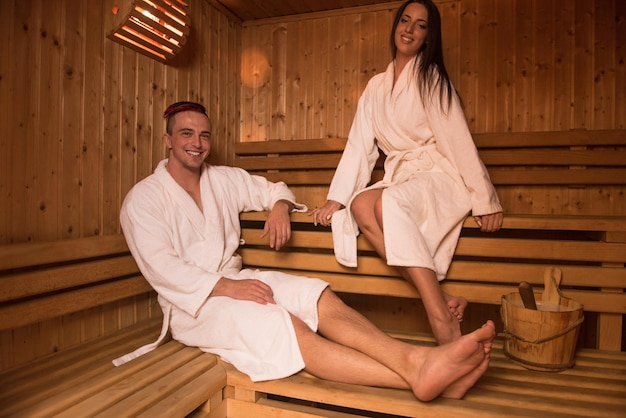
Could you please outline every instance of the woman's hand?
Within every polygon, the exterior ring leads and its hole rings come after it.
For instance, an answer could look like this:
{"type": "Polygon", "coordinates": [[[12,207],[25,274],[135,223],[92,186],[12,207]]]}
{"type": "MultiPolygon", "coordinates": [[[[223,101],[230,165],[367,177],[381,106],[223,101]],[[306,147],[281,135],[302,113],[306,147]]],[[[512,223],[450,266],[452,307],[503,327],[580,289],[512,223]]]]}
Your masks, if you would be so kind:
{"type": "Polygon", "coordinates": [[[478,216],[474,216],[474,219],[480,228],[481,232],[493,232],[497,231],[501,228],[503,220],[503,212],[498,212],[496,213],[478,216]]]}
{"type": "Polygon", "coordinates": [[[261,304],[276,303],[273,297],[273,292],[270,286],[263,282],[255,279],[247,279],[235,280],[222,277],[216,284],[211,292],[210,296],[226,296],[235,299],[252,301],[261,304]]]}
{"type": "Polygon", "coordinates": [[[313,217],[314,224],[317,226],[319,224],[323,226],[329,226],[331,222],[332,216],[335,212],[343,207],[341,203],[332,200],[328,200],[321,208],[316,208],[309,212],[309,215],[313,217]]]}

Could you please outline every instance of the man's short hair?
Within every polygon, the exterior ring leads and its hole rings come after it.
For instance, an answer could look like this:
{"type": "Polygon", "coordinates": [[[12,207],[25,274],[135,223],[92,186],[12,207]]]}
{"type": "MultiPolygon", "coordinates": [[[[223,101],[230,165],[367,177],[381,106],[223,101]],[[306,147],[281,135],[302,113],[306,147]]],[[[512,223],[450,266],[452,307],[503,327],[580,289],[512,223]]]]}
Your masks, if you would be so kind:
{"type": "Polygon", "coordinates": [[[167,107],[162,116],[166,119],[166,132],[171,135],[172,133],[172,124],[173,116],[179,112],[188,111],[192,111],[196,112],[201,113],[208,117],[206,109],[203,105],[195,102],[185,101],[181,101],[172,104],[167,107]]]}

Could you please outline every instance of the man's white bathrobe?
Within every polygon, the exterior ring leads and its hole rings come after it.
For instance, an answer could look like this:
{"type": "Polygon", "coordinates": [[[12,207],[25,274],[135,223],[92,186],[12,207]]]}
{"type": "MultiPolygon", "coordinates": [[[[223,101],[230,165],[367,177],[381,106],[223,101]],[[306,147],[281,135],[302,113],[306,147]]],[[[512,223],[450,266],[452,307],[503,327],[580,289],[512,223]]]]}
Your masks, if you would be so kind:
{"type": "MultiPolygon", "coordinates": [[[[125,198],[121,211],[121,225],[129,247],[142,273],[159,295],[159,301],[164,313],[163,337],[169,325],[173,338],[183,343],[219,355],[255,380],[275,379],[291,375],[305,367],[289,314],[294,314],[316,331],[318,322],[317,301],[328,284],[320,280],[298,277],[275,272],[243,270],[241,258],[237,253],[241,232],[239,218],[240,212],[270,210],[278,200],[286,200],[296,204],[296,210],[306,211],[306,207],[295,203],[295,197],[284,183],[272,183],[259,176],[252,176],[240,168],[205,165],[202,170],[201,183],[202,212],[192,198],[175,182],[166,169],[167,160],[162,160],[152,175],[135,185],[125,198]],[[224,297],[208,297],[221,276],[236,279],[260,279],[272,287],[276,304],[261,304],[224,297]]],[[[158,341],[114,361],[119,365],[156,347],[158,341]]]]}
{"type": "Polygon", "coordinates": [[[343,265],[356,266],[356,239],[358,228],[351,215],[350,204],[353,198],[367,187],[380,149],[386,156],[384,178],[368,188],[384,188],[382,199],[385,246],[388,265],[424,267],[435,271],[440,281],[445,277],[457,244],[463,221],[470,212],[474,215],[491,214],[502,210],[498,198],[470,134],[458,97],[454,95],[449,111],[442,111],[438,94],[425,106],[421,99],[413,67],[417,63],[417,59],[406,65],[394,87],[394,62],[390,63],[385,73],[378,74],[371,79],[360,99],[345,149],[331,184],[327,198],[341,203],[348,207],[333,214],[332,227],[336,257],[343,265]]]}

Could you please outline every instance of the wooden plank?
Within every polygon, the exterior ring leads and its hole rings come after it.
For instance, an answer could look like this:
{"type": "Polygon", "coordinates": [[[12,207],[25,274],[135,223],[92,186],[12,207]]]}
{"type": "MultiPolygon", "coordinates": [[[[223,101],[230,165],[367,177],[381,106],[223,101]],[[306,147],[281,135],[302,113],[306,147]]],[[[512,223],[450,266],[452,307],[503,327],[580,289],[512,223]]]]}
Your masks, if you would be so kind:
{"type": "MultiPolygon", "coordinates": [[[[58,221],[60,225],[59,236],[64,239],[72,238],[81,236],[81,201],[82,187],[81,168],[80,164],[83,132],[82,133],[83,102],[79,100],[62,100],[62,118],[59,169],[60,207],[58,221]]],[[[65,8],[63,23],[63,70],[61,76],[61,85],[64,97],[80,98],[83,93],[84,80],[81,75],[84,61],[83,52],[84,37],[82,31],[76,28],[83,28],[82,21],[86,13],[86,4],[81,4],[76,7],[65,8]]]]}
{"type": "Polygon", "coordinates": [[[82,30],[85,35],[84,47],[86,52],[83,57],[84,79],[84,91],[82,99],[83,132],[90,132],[81,138],[81,154],[80,163],[82,184],[81,185],[81,236],[90,236],[99,235],[102,228],[100,220],[101,209],[103,205],[102,196],[102,183],[104,179],[99,176],[102,172],[103,156],[103,150],[100,145],[104,130],[102,118],[105,99],[101,81],[105,78],[104,67],[101,61],[91,59],[92,54],[99,57],[104,56],[104,43],[101,36],[104,32],[103,8],[93,7],[84,7],[84,20],[82,30]],[[86,111],[95,104],[98,111],[86,111]]]}
{"type": "MultiPolygon", "coordinates": [[[[588,185],[621,185],[626,175],[626,168],[591,168],[586,170],[562,168],[536,168],[512,169],[488,167],[488,171],[493,185],[553,185],[578,186],[588,185]]],[[[266,161],[249,161],[237,160],[234,164],[250,171],[251,174],[261,175],[273,182],[283,181],[291,185],[328,185],[332,180],[336,166],[333,162],[339,158],[335,156],[327,157],[311,156],[287,160],[288,170],[276,172],[257,171],[257,167],[269,170],[277,168],[274,162],[286,157],[278,157],[270,162],[266,161]],[[328,168],[324,169],[302,171],[296,170],[298,161],[315,161],[318,166],[328,168]]],[[[376,181],[382,178],[382,173],[374,173],[373,179],[376,181]]]]}
{"type": "Polygon", "coordinates": [[[237,399],[229,398],[226,400],[228,413],[230,417],[240,417],[273,418],[279,416],[293,418],[312,418],[316,417],[325,418],[348,418],[365,417],[365,415],[359,415],[340,412],[293,403],[276,401],[272,399],[262,398],[256,403],[241,401],[237,399]]]}
{"type": "MultiPolygon", "coordinates": [[[[350,385],[327,381],[321,381],[302,373],[283,379],[275,381],[253,383],[244,375],[235,370],[231,365],[223,364],[227,369],[229,385],[256,390],[263,393],[276,394],[290,398],[350,408],[356,405],[362,410],[395,415],[428,417],[451,416],[469,417],[488,416],[535,416],[537,409],[554,417],[583,416],[592,412],[599,405],[573,401],[575,394],[564,402],[552,399],[548,396],[529,397],[527,401],[523,401],[522,397],[511,393],[507,393],[507,389],[515,390],[513,385],[489,392],[480,389],[480,381],[475,388],[471,389],[463,400],[453,400],[440,398],[427,403],[422,403],[416,400],[410,391],[350,385]],[[538,401],[541,405],[537,406],[538,401]]],[[[606,416],[618,416],[613,413],[606,416]]]]}
{"type": "Polygon", "coordinates": [[[30,272],[8,275],[0,278],[0,302],[18,299],[29,296],[52,292],[56,292],[82,285],[92,284],[110,279],[139,274],[139,270],[132,256],[127,256],[82,263],[75,265],[52,268],[30,272]]]}
{"type": "Polygon", "coordinates": [[[47,319],[93,307],[152,291],[151,287],[142,276],[136,276],[114,282],[66,292],[48,297],[28,300],[10,305],[0,306],[0,330],[15,328],[47,319]]]}
{"type": "Polygon", "coordinates": [[[270,181],[275,182],[283,181],[291,186],[306,185],[329,185],[334,175],[335,169],[330,170],[302,171],[261,172],[251,171],[251,174],[261,175],[270,181]]]}
{"type": "MultiPolygon", "coordinates": [[[[222,391],[226,384],[226,372],[220,365],[216,365],[209,370],[203,373],[197,378],[183,386],[175,392],[161,399],[155,403],[148,409],[137,415],[138,417],[149,418],[162,415],[170,417],[180,414],[186,416],[209,399],[215,399],[216,395],[221,401],[222,391]]],[[[215,409],[216,405],[212,402],[211,410],[215,409]]],[[[209,356],[211,354],[204,354],[203,357],[209,356]]],[[[114,417],[117,415],[110,415],[114,417]]]]}
{"type": "MultiPolygon", "coordinates": [[[[285,269],[294,270],[296,265],[301,274],[317,274],[321,272],[328,272],[344,274],[355,278],[361,276],[383,276],[390,279],[402,279],[397,269],[389,266],[381,259],[376,257],[361,257],[357,268],[350,268],[340,265],[332,254],[292,253],[277,253],[272,250],[261,249],[243,248],[241,253],[245,261],[245,265],[270,269],[285,269]]],[[[450,281],[473,282],[491,282],[516,285],[523,280],[541,288],[546,267],[546,263],[533,263],[523,259],[516,263],[512,262],[499,262],[492,260],[465,261],[453,259],[446,280],[450,281]]],[[[622,268],[609,268],[597,266],[576,266],[556,263],[550,263],[561,270],[564,278],[562,285],[566,287],[589,287],[591,279],[595,288],[608,287],[626,289],[626,271],[622,268]]]]}
{"type": "MultiPolygon", "coordinates": [[[[63,22],[65,10],[50,2],[43,1],[41,5],[41,36],[37,37],[40,56],[40,68],[45,70],[39,71],[35,76],[40,78],[38,95],[32,98],[35,108],[41,113],[39,131],[36,137],[35,168],[35,175],[38,180],[34,183],[35,193],[39,209],[35,214],[35,224],[36,232],[33,240],[56,240],[61,239],[59,217],[62,206],[60,176],[62,169],[61,129],[61,125],[64,118],[60,104],[63,96],[62,91],[63,62],[62,33],[65,27],[63,22]]],[[[24,158],[16,156],[18,161],[24,158]]]]}
{"type": "Polygon", "coordinates": [[[602,185],[623,184],[624,178],[626,178],[626,168],[604,169],[602,168],[581,170],[563,169],[511,170],[495,168],[489,168],[488,171],[494,185],[569,185],[573,186],[582,185],[602,185]]]}
{"type": "Polygon", "coordinates": [[[539,260],[556,260],[608,262],[623,262],[626,252],[626,244],[618,243],[612,243],[577,241],[530,239],[488,238],[477,238],[461,237],[455,252],[456,256],[482,256],[508,258],[513,256],[517,258],[525,258],[539,260]]]}
{"type": "MultiPolygon", "coordinates": [[[[24,389],[24,384],[37,378],[43,381],[43,385],[49,385],[48,379],[55,379],[70,372],[72,366],[79,369],[89,362],[94,362],[104,359],[114,358],[127,352],[134,346],[140,346],[155,340],[159,334],[162,322],[161,318],[153,318],[99,338],[34,361],[30,362],[27,367],[19,367],[3,371],[0,375],[0,387],[4,390],[0,391],[0,400],[10,397],[24,389]]],[[[108,368],[113,368],[109,360],[103,363],[108,368]]],[[[32,390],[32,385],[27,390],[32,390]]]]}
{"type": "MultiPolygon", "coordinates": [[[[556,216],[546,215],[526,215],[504,214],[503,229],[556,230],[589,231],[625,231],[626,227],[626,217],[620,216],[613,217],[609,216],[592,216],[560,215],[556,216]]],[[[477,228],[477,225],[471,216],[464,223],[463,228],[477,228]]]]}
{"type": "MultiPolygon", "coordinates": [[[[626,249],[626,243],[611,243],[587,241],[555,240],[504,238],[487,237],[483,238],[473,237],[461,237],[455,253],[456,256],[481,256],[508,259],[512,258],[542,260],[592,262],[623,262],[626,249]]],[[[301,231],[293,235],[287,247],[301,247],[311,249],[321,248],[326,249],[332,248],[332,235],[322,232],[301,231]]],[[[241,237],[250,245],[265,245],[267,240],[258,238],[258,230],[244,230],[241,237]]],[[[364,241],[360,249],[372,250],[364,241]]],[[[286,252],[284,257],[290,256],[286,252]]]]}
{"type": "MultiPolygon", "coordinates": [[[[196,356],[185,359],[175,369],[169,369],[170,363],[176,363],[177,359],[173,356],[139,372],[124,381],[120,381],[90,399],[89,404],[94,406],[91,410],[88,406],[86,410],[94,413],[98,410],[98,416],[116,418],[122,416],[136,416],[159,404],[161,399],[167,399],[174,393],[180,393],[177,397],[179,402],[174,409],[171,416],[185,416],[211,397],[211,392],[206,392],[206,387],[197,387],[198,383],[203,382],[202,376],[217,367],[216,377],[218,385],[226,381],[224,369],[217,365],[217,357],[194,348],[196,356]],[[188,390],[190,397],[181,396],[188,390]]],[[[83,414],[85,410],[86,401],[74,407],[83,414]]],[[[207,381],[209,387],[216,386],[211,380],[207,381]]]]}
{"type": "MultiPolygon", "coordinates": [[[[492,148],[523,148],[536,147],[540,148],[586,146],[600,147],[605,146],[626,146],[626,129],[600,129],[596,130],[578,129],[571,130],[523,132],[474,133],[473,138],[478,150],[492,148]]],[[[242,142],[235,143],[235,154],[240,155],[258,155],[279,153],[343,152],[347,138],[335,137],[336,138],[300,139],[289,141],[274,139],[258,143],[242,142]]]]}
{"type": "MultiPolygon", "coordinates": [[[[617,231],[626,232],[626,217],[620,216],[589,216],[561,215],[557,216],[547,215],[536,215],[504,214],[503,229],[523,229],[556,230],[595,231],[617,231]]],[[[313,222],[312,217],[308,213],[294,212],[290,214],[293,225],[294,226],[300,223],[310,226],[313,222]]],[[[249,212],[240,214],[240,218],[244,221],[265,221],[267,218],[267,212],[249,212]]],[[[465,228],[479,228],[473,219],[470,215],[462,226],[465,228]]],[[[320,231],[329,231],[329,229],[322,227],[318,227],[320,231]]]]}
{"type": "Polygon", "coordinates": [[[595,130],[579,129],[571,129],[573,130],[552,131],[520,132],[487,133],[473,134],[474,141],[479,149],[491,147],[498,148],[503,146],[515,148],[518,147],[541,147],[564,146],[579,146],[586,145],[591,146],[626,145],[626,129],[599,129],[595,130]]]}
{"type": "Polygon", "coordinates": [[[22,367],[14,371],[8,371],[3,377],[1,398],[3,406],[3,413],[11,414],[21,410],[27,417],[29,408],[31,413],[36,409],[63,408],[76,402],[93,393],[97,393],[112,382],[132,375],[158,359],[166,357],[180,350],[184,346],[175,342],[166,343],[158,349],[142,356],[141,361],[131,362],[119,368],[114,367],[111,360],[146,344],[152,342],[158,337],[160,322],[151,321],[109,335],[97,340],[34,362],[35,369],[31,371],[29,367],[22,367]],[[66,392],[73,389],[73,393],[66,392]]]}
{"type": "Polygon", "coordinates": [[[235,160],[235,165],[248,170],[274,170],[279,169],[283,170],[306,169],[335,169],[341,156],[340,154],[317,154],[309,155],[304,154],[300,155],[282,155],[274,157],[239,159],[235,160]]]}
{"type": "Polygon", "coordinates": [[[590,149],[586,150],[576,149],[519,149],[514,151],[502,149],[500,150],[491,149],[478,151],[480,156],[485,165],[490,166],[538,166],[542,165],[551,166],[570,166],[574,165],[585,166],[623,166],[626,161],[626,149],[619,150],[611,149],[590,149]]]}
{"type": "Polygon", "coordinates": [[[308,140],[297,139],[286,141],[278,140],[274,140],[258,142],[236,142],[234,146],[235,155],[260,155],[280,153],[281,154],[295,154],[317,152],[342,152],[348,139],[344,138],[321,138],[313,140],[307,139],[308,140]]]}
{"type": "Polygon", "coordinates": [[[6,245],[0,247],[0,270],[4,270],[53,263],[124,253],[129,252],[123,235],[118,234],[104,236],[80,238],[69,240],[38,242],[6,245]]]}

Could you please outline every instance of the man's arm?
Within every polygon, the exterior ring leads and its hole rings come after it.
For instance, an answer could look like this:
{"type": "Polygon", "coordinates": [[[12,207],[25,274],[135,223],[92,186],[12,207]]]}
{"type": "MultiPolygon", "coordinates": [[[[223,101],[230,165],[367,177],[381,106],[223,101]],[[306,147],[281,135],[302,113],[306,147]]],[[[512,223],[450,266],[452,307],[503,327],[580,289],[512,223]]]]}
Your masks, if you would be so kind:
{"type": "Polygon", "coordinates": [[[288,242],[291,236],[291,223],[289,214],[295,207],[293,203],[287,200],[278,200],[274,205],[270,211],[263,230],[261,237],[269,235],[270,243],[270,247],[279,250],[288,242]]]}

